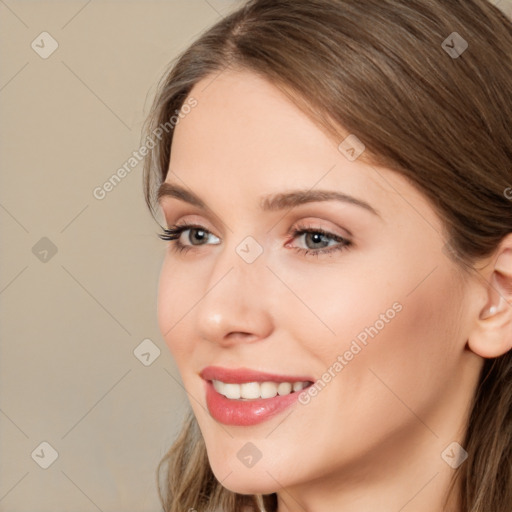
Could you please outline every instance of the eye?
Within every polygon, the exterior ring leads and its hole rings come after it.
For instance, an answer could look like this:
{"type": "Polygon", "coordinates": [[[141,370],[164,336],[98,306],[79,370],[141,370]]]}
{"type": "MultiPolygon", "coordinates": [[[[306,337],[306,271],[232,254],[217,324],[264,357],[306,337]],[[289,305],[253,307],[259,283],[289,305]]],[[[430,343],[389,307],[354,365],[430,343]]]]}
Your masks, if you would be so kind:
{"type": "MultiPolygon", "coordinates": [[[[303,226],[299,226],[291,231],[292,239],[302,237],[307,248],[295,247],[290,247],[302,254],[317,256],[330,253],[348,248],[352,245],[351,241],[339,235],[317,228],[303,226]]],[[[162,240],[172,242],[173,249],[179,252],[185,252],[194,246],[207,245],[209,235],[215,239],[214,244],[219,244],[220,240],[203,226],[195,224],[181,224],[179,225],[174,225],[168,228],[162,228],[163,232],[159,236],[162,240]],[[184,243],[181,236],[188,231],[188,236],[183,237],[190,243],[184,243]]],[[[288,242],[285,246],[289,246],[288,242]]]]}
{"type": "Polygon", "coordinates": [[[208,235],[216,239],[215,244],[220,243],[220,240],[214,235],[202,226],[195,224],[181,224],[179,225],[174,225],[168,228],[162,228],[163,232],[158,236],[163,240],[172,242],[173,248],[179,252],[189,250],[192,246],[207,245],[203,242],[208,240],[208,235]],[[185,243],[182,239],[182,234],[188,232],[188,236],[183,237],[191,243],[185,243]]]}
{"type": "Polygon", "coordinates": [[[326,254],[349,248],[353,244],[350,240],[330,232],[324,230],[320,228],[316,228],[303,226],[297,226],[291,233],[294,239],[298,237],[302,239],[306,247],[307,248],[295,247],[291,247],[300,253],[306,255],[318,256],[321,254],[326,254]]]}

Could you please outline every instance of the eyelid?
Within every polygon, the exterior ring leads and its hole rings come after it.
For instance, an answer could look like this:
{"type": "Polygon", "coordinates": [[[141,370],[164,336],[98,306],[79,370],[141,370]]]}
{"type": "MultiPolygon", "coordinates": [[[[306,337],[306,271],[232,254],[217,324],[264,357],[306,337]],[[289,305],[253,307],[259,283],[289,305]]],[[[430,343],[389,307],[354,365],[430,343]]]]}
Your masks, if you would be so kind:
{"type": "MultiPolygon", "coordinates": [[[[343,239],[352,241],[354,237],[352,233],[346,228],[339,226],[332,227],[328,226],[324,226],[319,223],[323,222],[327,222],[326,219],[317,218],[316,220],[300,220],[293,223],[287,233],[288,236],[298,231],[314,231],[323,232],[329,236],[338,237],[343,239]]],[[[328,222],[332,225],[331,221],[328,222]]]]}
{"type": "MultiPolygon", "coordinates": [[[[353,235],[348,229],[337,226],[336,228],[324,227],[318,224],[319,220],[326,221],[323,219],[317,219],[316,221],[310,220],[300,220],[292,223],[285,235],[289,237],[298,231],[307,231],[324,232],[327,236],[338,237],[348,241],[353,239],[353,235]],[[344,231],[346,233],[340,233],[336,230],[344,231]]],[[[171,222],[167,222],[167,229],[172,229],[183,228],[183,231],[190,229],[203,229],[217,238],[222,238],[215,234],[213,230],[208,227],[203,221],[196,222],[189,220],[181,219],[173,223],[171,222]]]]}
{"type": "Polygon", "coordinates": [[[176,228],[192,229],[193,228],[202,229],[216,236],[214,232],[215,228],[210,228],[211,223],[203,217],[199,215],[186,215],[176,216],[171,216],[165,216],[166,226],[160,226],[164,229],[178,229],[176,228]],[[178,217],[179,220],[173,221],[173,217],[175,218],[178,217]]]}
{"type": "Polygon", "coordinates": [[[184,203],[180,201],[173,201],[173,205],[160,205],[165,220],[167,225],[192,224],[196,223],[211,231],[207,226],[212,226],[212,229],[216,229],[216,225],[220,228],[230,229],[215,213],[208,210],[204,211],[195,206],[184,203]]]}

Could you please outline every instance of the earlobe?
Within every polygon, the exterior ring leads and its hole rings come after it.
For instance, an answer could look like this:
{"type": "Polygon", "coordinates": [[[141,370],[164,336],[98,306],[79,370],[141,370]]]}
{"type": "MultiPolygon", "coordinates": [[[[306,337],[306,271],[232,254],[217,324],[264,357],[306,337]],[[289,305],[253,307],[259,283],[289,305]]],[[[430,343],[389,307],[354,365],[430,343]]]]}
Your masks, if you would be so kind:
{"type": "Polygon", "coordinates": [[[484,358],[493,358],[501,356],[512,349],[512,236],[508,235],[501,243],[493,260],[495,265],[489,264],[489,270],[486,274],[484,287],[487,298],[486,303],[479,312],[478,318],[468,340],[469,349],[484,358]]]}

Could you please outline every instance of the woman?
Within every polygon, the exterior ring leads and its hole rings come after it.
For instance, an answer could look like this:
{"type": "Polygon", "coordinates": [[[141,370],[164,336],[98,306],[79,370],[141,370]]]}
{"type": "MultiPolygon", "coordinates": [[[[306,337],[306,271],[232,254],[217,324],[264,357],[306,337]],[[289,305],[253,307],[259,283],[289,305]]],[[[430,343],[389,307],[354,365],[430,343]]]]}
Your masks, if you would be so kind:
{"type": "Polygon", "coordinates": [[[252,0],[216,24],[186,50],[162,81],[147,126],[147,136],[159,138],[146,163],[146,200],[153,210],[158,202],[167,223],[161,236],[168,244],[160,278],[158,313],[160,330],[177,363],[193,412],[158,469],[164,469],[161,498],[165,511],[391,511],[510,512],[512,508],[512,129],[512,23],[486,0],[252,0]]]}

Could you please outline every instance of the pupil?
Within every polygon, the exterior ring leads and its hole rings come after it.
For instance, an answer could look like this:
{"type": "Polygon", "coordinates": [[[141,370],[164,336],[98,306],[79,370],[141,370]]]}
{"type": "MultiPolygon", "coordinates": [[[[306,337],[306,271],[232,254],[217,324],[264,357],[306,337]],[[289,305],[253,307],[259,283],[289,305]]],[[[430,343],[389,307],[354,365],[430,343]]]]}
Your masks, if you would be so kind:
{"type": "Polygon", "coordinates": [[[193,238],[196,240],[202,241],[205,237],[205,231],[200,229],[193,229],[195,230],[191,230],[195,233],[196,236],[193,238]]]}
{"type": "Polygon", "coordinates": [[[309,236],[311,236],[313,243],[313,244],[317,244],[321,243],[324,236],[323,234],[319,233],[310,233],[309,236]]]}

